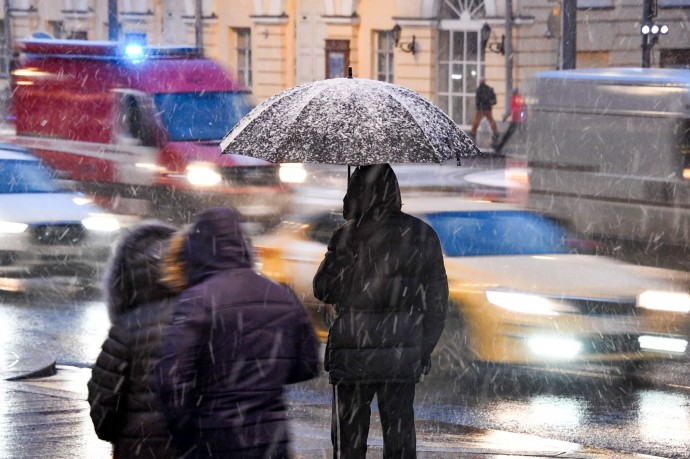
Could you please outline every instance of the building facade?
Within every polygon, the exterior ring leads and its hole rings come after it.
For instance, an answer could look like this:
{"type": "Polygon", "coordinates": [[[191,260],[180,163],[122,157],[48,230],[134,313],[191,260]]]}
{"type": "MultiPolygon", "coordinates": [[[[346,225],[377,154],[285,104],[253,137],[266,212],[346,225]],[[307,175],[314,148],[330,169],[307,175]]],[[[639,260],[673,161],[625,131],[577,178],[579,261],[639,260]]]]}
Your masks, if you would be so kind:
{"type": "MultiPolygon", "coordinates": [[[[474,113],[474,91],[481,76],[495,88],[499,101],[494,114],[497,118],[507,118],[511,92],[529,75],[540,70],[561,68],[562,58],[562,0],[117,0],[5,0],[5,15],[2,24],[6,56],[10,56],[12,42],[30,35],[105,40],[109,35],[109,9],[116,5],[117,33],[120,40],[142,39],[151,44],[200,44],[207,55],[222,62],[242,81],[257,103],[288,87],[314,80],[344,76],[351,66],[354,76],[388,81],[409,87],[435,102],[462,127],[469,127],[474,113]]],[[[651,67],[690,67],[690,0],[580,0],[576,0],[576,67],[641,66],[642,50],[643,3],[649,1],[655,23],[668,25],[668,33],[655,38],[650,54],[651,67]]],[[[2,73],[7,74],[7,60],[2,73]]]]}

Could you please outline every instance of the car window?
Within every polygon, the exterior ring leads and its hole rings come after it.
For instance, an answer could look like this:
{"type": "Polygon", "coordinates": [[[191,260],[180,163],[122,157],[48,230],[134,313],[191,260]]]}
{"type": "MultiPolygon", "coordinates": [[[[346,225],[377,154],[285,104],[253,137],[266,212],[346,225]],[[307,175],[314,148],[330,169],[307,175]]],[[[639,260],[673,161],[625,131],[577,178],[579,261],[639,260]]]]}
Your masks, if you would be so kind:
{"type": "Polygon", "coordinates": [[[310,232],[310,239],[320,243],[327,244],[335,230],[343,224],[345,223],[345,219],[343,218],[341,213],[331,212],[320,217],[315,221],[310,232]]]}
{"type": "Polygon", "coordinates": [[[48,193],[61,191],[54,180],[49,170],[43,166],[38,161],[24,160],[0,160],[0,194],[21,193],[48,193]]]}
{"type": "Polygon", "coordinates": [[[567,232],[552,221],[534,213],[523,211],[474,211],[472,212],[444,212],[428,214],[426,218],[439,236],[444,251],[447,256],[531,255],[562,253],[569,253],[569,248],[566,243],[568,236],[567,232]]]}

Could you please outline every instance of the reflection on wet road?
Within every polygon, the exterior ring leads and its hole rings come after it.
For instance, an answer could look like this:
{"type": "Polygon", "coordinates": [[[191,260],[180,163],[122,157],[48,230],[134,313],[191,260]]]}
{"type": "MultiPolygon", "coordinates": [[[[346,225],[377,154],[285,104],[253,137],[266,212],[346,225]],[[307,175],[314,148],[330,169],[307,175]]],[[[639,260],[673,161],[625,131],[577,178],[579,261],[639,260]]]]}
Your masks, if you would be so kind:
{"type": "MultiPolygon", "coordinates": [[[[690,457],[690,390],[684,389],[690,379],[690,368],[685,363],[654,365],[646,371],[651,383],[637,386],[605,379],[580,378],[506,372],[475,381],[455,378],[450,371],[436,371],[417,388],[416,407],[421,431],[427,436],[442,426],[445,433],[459,428],[488,429],[496,435],[501,431],[528,434],[556,441],[577,443],[610,450],[642,453],[663,457],[690,457]],[[421,427],[427,423],[433,421],[433,427],[421,427]]],[[[4,350],[10,350],[15,343],[31,343],[35,348],[48,350],[56,356],[58,364],[87,368],[94,362],[109,326],[105,304],[97,298],[75,300],[65,296],[40,296],[2,295],[0,299],[0,343],[4,350]]],[[[325,375],[317,380],[292,387],[289,392],[295,412],[316,424],[328,427],[329,420],[331,389],[325,375]]],[[[47,410],[58,413],[64,408],[61,420],[74,423],[76,436],[89,448],[103,444],[96,440],[91,426],[83,411],[77,413],[53,396],[47,410]]],[[[23,403],[30,407],[38,400],[27,396],[17,398],[16,390],[8,395],[7,387],[17,388],[17,383],[2,381],[0,404],[4,411],[23,403]]],[[[40,435],[50,435],[50,424],[42,425],[40,435]]],[[[6,430],[1,436],[5,443],[13,441],[6,430]]],[[[3,422],[3,429],[8,429],[11,423],[3,422]]],[[[319,442],[329,442],[325,435],[319,442]]],[[[431,437],[425,437],[425,441],[436,441],[431,437]]],[[[43,390],[50,398],[50,389],[43,390]]]]}

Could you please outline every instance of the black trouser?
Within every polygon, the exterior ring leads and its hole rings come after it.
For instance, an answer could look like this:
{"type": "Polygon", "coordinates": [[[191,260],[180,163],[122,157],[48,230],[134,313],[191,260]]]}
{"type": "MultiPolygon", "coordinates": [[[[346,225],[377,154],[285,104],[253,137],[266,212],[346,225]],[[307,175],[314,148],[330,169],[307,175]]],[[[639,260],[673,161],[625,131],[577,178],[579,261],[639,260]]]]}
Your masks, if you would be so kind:
{"type": "Polygon", "coordinates": [[[415,393],[415,382],[404,382],[404,383],[348,384],[341,383],[334,386],[332,424],[331,434],[335,459],[362,459],[366,458],[367,440],[370,422],[370,404],[376,394],[383,433],[384,459],[416,459],[416,440],[413,405],[415,393]]]}

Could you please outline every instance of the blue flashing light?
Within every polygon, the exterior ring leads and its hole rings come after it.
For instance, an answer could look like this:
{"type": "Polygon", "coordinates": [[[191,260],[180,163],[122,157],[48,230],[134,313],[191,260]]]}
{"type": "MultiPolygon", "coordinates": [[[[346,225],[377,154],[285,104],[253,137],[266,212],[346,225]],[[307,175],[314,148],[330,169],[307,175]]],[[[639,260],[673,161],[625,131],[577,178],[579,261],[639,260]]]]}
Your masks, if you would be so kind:
{"type": "Polygon", "coordinates": [[[144,56],[144,49],[141,45],[137,44],[127,44],[125,48],[125,54],[127,58],[134,60],[142,59],[144,56]]]}

